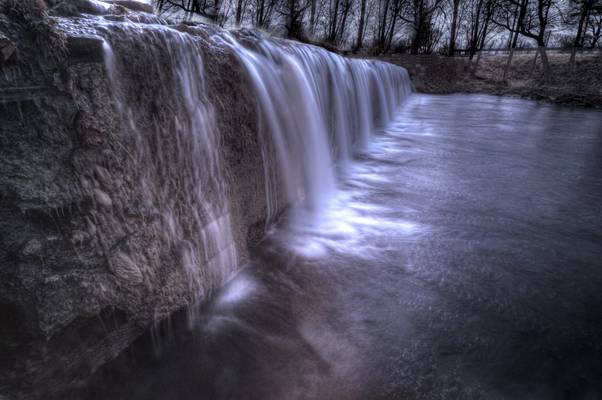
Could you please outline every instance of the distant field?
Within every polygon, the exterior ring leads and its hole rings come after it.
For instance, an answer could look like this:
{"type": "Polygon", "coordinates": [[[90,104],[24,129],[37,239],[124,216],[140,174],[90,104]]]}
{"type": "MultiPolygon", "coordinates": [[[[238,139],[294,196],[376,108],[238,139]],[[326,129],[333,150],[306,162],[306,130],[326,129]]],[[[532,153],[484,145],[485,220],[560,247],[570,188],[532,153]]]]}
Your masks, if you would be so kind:
{"type": "Polygon", "coordinates": [[[508,58],[508,54],[484,52],[475,71],[476,56],[472,62],[466,57],[450,57],[398,54],[379,58],[408,68],[418,91],[429,93],[443,93],[462,92],[504,94],[545,100],[558,103],[586,105],[602,108],[602,51],[577,53],[575,66],[572,70],[569,65],[570,53],[554,51],[550,51],[548,55],[551,71],[551,81],[546,83],[543,78],[542,68],[540,59],[534,64],[535,52],[515,52],[507,82],[503,82],[503,73],[508,58]]]}

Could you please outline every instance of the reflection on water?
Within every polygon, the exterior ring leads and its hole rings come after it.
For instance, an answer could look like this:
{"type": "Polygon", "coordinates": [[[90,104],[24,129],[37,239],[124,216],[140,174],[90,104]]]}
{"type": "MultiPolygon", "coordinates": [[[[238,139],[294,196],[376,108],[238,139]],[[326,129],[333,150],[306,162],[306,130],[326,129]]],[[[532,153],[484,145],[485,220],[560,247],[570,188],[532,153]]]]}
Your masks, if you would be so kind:
{"type": "Polygon", "coordinates": [[[390,127],[377,134],[365,151],[350,165],[321,221],[303,224],[304,217],[275,227],[255,252],[253,261],[219,293],[211,303],[202,305],[200,323],[191,331],[177,325],[180,318],[174,316],[171,340],[159,357],[152,357],[145,337],[130,351],[100,371],[87,393],[89,398],[134,399],[499,399],[592,399],[602,397],[602,135],[602,114],[595,111],[555,107],[522,100],[483,96],[439,96],[413,95],[402,105],[390,127]]]}

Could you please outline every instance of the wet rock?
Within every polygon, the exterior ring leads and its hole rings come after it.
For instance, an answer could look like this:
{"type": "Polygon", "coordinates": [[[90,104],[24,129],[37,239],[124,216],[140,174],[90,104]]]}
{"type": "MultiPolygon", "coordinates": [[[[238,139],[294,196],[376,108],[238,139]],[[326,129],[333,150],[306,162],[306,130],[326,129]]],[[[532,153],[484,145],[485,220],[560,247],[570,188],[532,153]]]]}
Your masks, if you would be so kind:
{"type": "Polygon", "coordinates": [[[103,41],[97,37],[87,36],[67,37],[67,51],[70,57],[70,62],[95,62],[100,63],[104,61],[103,45],[103,41]]]}
{"type": "MultiPolygon", "coordinates": [[[[42,55],[33,39],[17,25],[4,29],[11,22],[0,17],[0,30],[11,32],[10,41],[19,45],[18,60],[27,67],[19,67],[0,92],[0,125],[2,145],[0,151],[0,300],[22,319],[17,335],[24,352],[10,355],[16,361],[9,366],[0,365],[0,385],[12,398],[63,399],[75,380],[82,383],[94,370],[132,343],[145,327],[190,303],[192,290],[187,272],[207,271],[204,249],[191,250],[190,270],[183,269],[175,246],[165,228],[172,219],[180,219],[190,233],[197,231],[195,220],[209,225],[201,211],[178,202],[171,210],[161,209],[157,192],[169,186],[163,197],[177,196],[198,185],[174,163],[147,152],[143,169],[137,149],[140,143],[129,120],[124,117],[124,105],[115,97],[104,63],[101,40],[93,36],[96,23],[101,30],[116,25],[115,50],[126,56],[128,67],[121,86],[137,117],[143,139],[164,132],[164,140],[151,147],[163,157],[175,157],[183,150],[174,146],[172,104],[178,100],[178,91],[161,82],[160,72],[174,67],[165,41],[157,40],[153,27],[137,25],[148,34],[133,38],[118,30],[135,22],[107,24],[99,18],[87,18],[79,6],[73,9],[81,15],[57,26],[67,32],[68,57],[57,64],[41,63],[42,55]],[[120,310],[120,326],[97,326],[100,314],[120,310]],[[176,179],[164,180],[166,171],[176,179]],[[149,76],[149,66],[156,69],[149,76]]],[[[202,42],[211,32],[201,25],[189,30],[202,50],[208,96],[215,107],[219,152],[225,166],[224,181],[231,189],[227,219],[231,220],[233,242],[241,264],[248,257],[248,245],[260,238],[262,224],[257,224],[256,235],[248,239],[248,227],[266,219],[263,160],[257,133],[256,107],[248,83],[231,54],[202,42]]],[[[214,278],[204,280],[196,297],[201,299],[220,282],[214,278]]],[[[13,67],[2,68],[7,77],[13,67]]]]}
{"type": "Polygon", "coordinates": [[[70,240],[73,245],[79,245],[83,243],[87,236],[85,232],[77,230],[72,233],[71,236],[70,240]]]}
{"type": "Polygon", "coordinates": [[[55,0],[49,2],[51,6],[50,13],[52,15],[69,17],[78,16],[82,14],[103,15],[107,13],[110,8],[99,2],[95,2],[87,0],[55,0]]]}
{"type": "Polygon", "coordinates": [[[112,206],[112,201],[110,196],[106,193],[101,190],[97,188],[93,190],[95,201],[100,205],[108,208],[112,206]]]}
{"type": "Polygon", "coordinates": [[[87,113],[80,113],[76,116],[74,125],[82,144],[88,147],[95,147],[100,146],[106,142],[106,134],[99,123],[94,116],[87,113]]]}
{"type": "Polygon", "coordinates": [[[35,239],[30,239],[25,245],[21,251],[22,254],[26,256],[36,255],[37,254],[42,250],[42,245],[39,240],[35,239]]]}
{"type": "Polygon", "coordinates": [[[50,15],[56,16],[69,17],[76,17],[81,16],[81,13],[76,5],[71,2],[64,1],[60,2],[50,9],[50,15]]]}
{"type": "Polygon", "coordinates": [[[150,5],[138,1],[130,0],[105,0],[106,3],[115,4],[124,7],[133,11],[137,11],[141,12],[152,13],[154,8],[150,5]]]}
{"type": "Polygon", "coordinates": [[[143,283],[143,275],[141,271],[131,258],[126,254],[122,252],[117,252],[111,256],[110,270],[118,277],[120,281],[127,285],[133,284],[135,285],[143,283]]]}
{"type": "Polygon", "coordinates": [[[3,63],[9,60],[14,53],[16,49],[15,45],[2,33],[0,31],[0,61],[3,63]]]}
{"type": "Polygon", "coordinates": [[[96,165],[94,168],[94,175],[98,182],[100,182],[102,186],[108,188],[112,186],[113,184],[112,179],[108,170],[102,166],[96,165]]]}
{"type": "Polygon", "coordinates": [[[105,18],[105,19],[110,21],[119,22],[124,22],[128,21],[128,20],[125,15],[108,15],[103,17],[105,18]]]}

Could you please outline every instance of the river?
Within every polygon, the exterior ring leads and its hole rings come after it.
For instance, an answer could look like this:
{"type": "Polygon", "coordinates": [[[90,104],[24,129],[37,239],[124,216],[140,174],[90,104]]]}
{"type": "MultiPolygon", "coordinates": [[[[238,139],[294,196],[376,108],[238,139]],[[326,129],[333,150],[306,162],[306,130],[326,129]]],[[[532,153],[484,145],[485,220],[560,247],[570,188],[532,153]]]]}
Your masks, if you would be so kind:
{"type": "Polygon", "coordinates": [[[316,222],[284,216],[253,253],[252,261],[207,303],[200,305],[199,319],[190,330],[181,315],[139,340],[131,350],[99,371],[87,392],[90,398],[133,399],[493,399],[592,399],[602,396],[602,168],[602,112],[541,104],[526,100],[479,95],[412,95],[404,101],[387,127],[376,132],[362,152],[356,155],[338,179],[337,191],[316,222]]]}

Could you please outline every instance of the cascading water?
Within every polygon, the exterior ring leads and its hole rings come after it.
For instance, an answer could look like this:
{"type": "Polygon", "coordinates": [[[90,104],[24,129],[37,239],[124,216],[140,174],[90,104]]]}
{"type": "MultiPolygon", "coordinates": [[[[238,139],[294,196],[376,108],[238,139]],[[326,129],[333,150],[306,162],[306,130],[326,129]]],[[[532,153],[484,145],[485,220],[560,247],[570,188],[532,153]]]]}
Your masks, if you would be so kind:
{"type": "Polygon", "coordinates": [[[231,229],[229,202],[223,174],[224,167],[218,148],[218,136],[213,108],[207,96],[202,55],[192,36],[158,25],[147,27],[132,24],[109,25],[98,32],[104,37],[105,63],[115,101],[124,125],[135,143],[136,154],[132,154],[141,173],[140,180],[149,207],[155,207],[162,225],[166,244],[174,249],[175,254],[186,274],[193,302],[203,298],[207,292],[223,283],[237,267],[237,256],[231,229]],[[127,82],[141,78],[157,80],[160,92],[145,92],[144,86],[134,93],[128,93],[127,82]],[[143,45],[143,55],[149,63],[128,63],[128,50],[143,45]],[[149,121],[148,107],[142,103],[146,100],[154,105],[153,114],[149,121]],[[145,71],[136,71],[135,67],[143,65],[145,71]]]}
{"type": "MultiPolygon", "coordinates": [[[[238,39],[232,34],[222,34],[218,37],[231,47],[245,67],[258,100],[259,116],[275,147],[289,202],[297,205],[290,214],[288,230],[278,233],[296,250],[306,255],[322,254],[323,246],[316,246],[315,238],[323,235],[336,236],[349,229],[349,220],[359,220],[344,194],[337,190],[337,176],[346,174],[351,157],[366,146],[370,135],[391,120],[394,111],[411,90],[411,83],[406,70],[386,63],[340,57],[321,48],[246,34],[242,31],[242,38],[238,39]]],[[[271,198],[270,190],[278,185],[272,184],[265,190],[271,198]]]]}
{"type": "Polygon", "coordinates": [[[365,146],[371,133],[390,120],[394,110],[411,91],[411,84],[406,70],[389,64],[364,60],[346,59],[317,47],[257,36],[237,38],[231,34],[221,34],[220,38],[234,50],[247,71],[258,99],[259,117],[275,145],[279,163],[290,202],[299,204],[295,220],[319,225],[324,210],[328,208],[336,193],[336,171],[344,172],[346,165],[354,153],[365,146]]]}
{"type": "Polygon", "coordinates": [[[1,312],[7,316],[10,378],[19,387],[31,386],[41,395],[18,398],[62,398],[62,386],[78,385],[101,367],[94,380],[110,393],[85,389],[92,399],[238,399],[491,398],[522,398],[527,393],[541,396],[597,397],[600,388],[599,323],[601,277],[599,271],[601,115],[591,111],[557,108],[528,101],[487,96],[413,96],[398,110],[394,109],[411,89],[405,70],[378,62],[344,59],[318,48],[241,32],[229,33],[205,27],[170,27],[159,18],[123,12],[122,6],[108,6],[105,16],[65,17],[58,25],[77,40],[62,69],[42,71],[33,62],[26,66],[41,74],[46,86],[9,87],[8,95],[21,99],[8,118],[2,156],[11,171],[3,198],[3,214],[18,240],[0,246],[7,260],[19,259],[3,273],[1,312]],[[206,298],[220,285],[220,291],[202,306],[203,315],[181,336],[179,312],[173,319],[174,347],[150,361],[147,340],[137,341],[130,351],[123,351],[153,318],[163,318],[185,305],[206,298]],[[283,210],[282,193],[292,207],[253,253],[247,268],[226,283],[251,245],[259,242],[257,227],[283,210]],[[21,353],[20,336],[37,336],[40,343],[21,353]],[[13,369],[12,352],[23,358],[13,369]],[[372,142],[369,135],[388,124],[372,142]]]}
{"type": "MultiPolygon", "coordinates": [[[[299,229],[321,229],[333,220],[332,210],[346,207],[338,198],[337,177],[345,172],[352,156],[366,146],[370,134],[389,121],[394,110],[411,90],[409,78],[404,69],[380,62],[346,59],[317,47],[267,37],[243,31],[235,33],[188,28],[185,32],[167,25],[159,18],[144,19],[139,15],[129,15],[128,20],[117,22],[102,18],[65,23],[65,30],[102,37],[106,70],[123,131],[127,132],[125,148],[136,149],[130,153],[143,195],[143,208],[155,210],[164,244],[169,247],[175,264],[185,272],[192,303],[206,297],[211,290],[222,285],[236,269],[238,260],[230,207],[229,180],[220,142],[225,133],[218,131],[215,112],[207,89],[202,50],[203,46],[212,46],[236,55],[248,77],[257,100],[258,133],[264,165],[267,220],[268,225],[282,206],[277,201],[281,186],[285,188],[288,204],[295,204],[290,214],[291,225],[299,229]]],[[[166,261],[157,259],[149,262],[160,264],[166,261]]]]}

